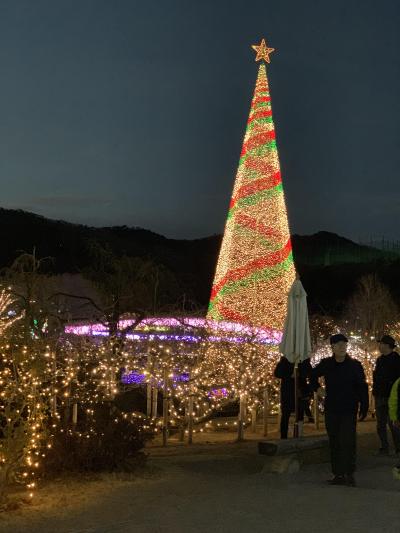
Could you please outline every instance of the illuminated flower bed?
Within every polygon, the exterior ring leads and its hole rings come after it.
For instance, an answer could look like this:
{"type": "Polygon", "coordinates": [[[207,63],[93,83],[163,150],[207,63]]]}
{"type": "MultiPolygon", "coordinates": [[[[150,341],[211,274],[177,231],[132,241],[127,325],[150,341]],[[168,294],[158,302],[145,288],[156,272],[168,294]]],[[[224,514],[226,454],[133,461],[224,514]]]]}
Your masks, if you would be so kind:
{"type": "MultiPolygon", "coordinates": [[[[164,317],[160,318],[145,318],[135,327],[134,331],[126,334],[126,338],[130,340],[143,340],[147,339],[172,340],[187,342],[198,342],[202,340],[206,331],[208,341],[219,341],[240,343],[250,341],[255,344],[276,346],[281,342],[282,332],[276,330],[253,327],[235,322],[209,320],[204,318],[197,318],[187,317],[183,318],[164,317]]],[[[67,325],[64,333],[84,336],[108,336],[109,332],[107,326],[101,323],[94,323],[90,324],[67,325]]],[[[119,330],[122,332],[135,324],[135,320],[130,318],[119,321],[119,330]]]]}

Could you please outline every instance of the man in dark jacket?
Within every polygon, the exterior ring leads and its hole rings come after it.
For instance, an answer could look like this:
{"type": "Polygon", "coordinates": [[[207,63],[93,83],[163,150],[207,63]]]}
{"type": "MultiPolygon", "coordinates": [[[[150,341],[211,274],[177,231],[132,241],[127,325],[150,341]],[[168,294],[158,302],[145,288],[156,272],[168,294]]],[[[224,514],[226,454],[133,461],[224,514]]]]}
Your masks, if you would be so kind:
{"type": "Polygon", "coordinates": [[[389,425],[391,432],[396,453],[400,453],[400,429],[395,426],[389,418],[388,411],[388,401],[393,384],[400,376],[400,355],[394,349],[396,345],[394,340],[390,335],[385,335],[378,341],[381,354],[377,359],[375,369],[373,373],[373,393],[375,400],[375,406],[377,425],[377,431],[381,444],[378,455],[389,455],[389,446],[387,432],[387,425],[389,425]]]}
{"type": "Polygon", "coordinates": [[[368,389],[363,368],[360,362],[351,358],[347,353],[347,338],[341,334],[337,334],[330,337],[330,342],[334,356],[322,359],[314,369],[312,375],[312,389],[318,392],[320,396],[325,397],[325,423],[329,439],[331,455],[331,462],[333,477],[328,483],[335,485],[355,485],[354,475],[356,459],[356,432],[357,414],[359,410],[360,420],[364,419],[367,415],[369,403],[368,398],[368,389]],[[326,393],[320,388],[319,377],[324,377],[325,381],[326,393]]]}
{"type": "MultiPolygon", "coordinates": [[[[280,394],[281,406],[281,420],[280,427],[281,439],[287,439],[290,416],[295,410],[295,394],[294,363],[291,363],[286,357],[282,356],[275,368],[274,375],[281,380],[280,394]]],[[[309,359],[299,363],[298,368],[298,420],[302,423],[304,416],[304,410],[306,406],[307,395],[309,394],[309,387],[307,382],[311,375],[312,368],[309,359]]]]}

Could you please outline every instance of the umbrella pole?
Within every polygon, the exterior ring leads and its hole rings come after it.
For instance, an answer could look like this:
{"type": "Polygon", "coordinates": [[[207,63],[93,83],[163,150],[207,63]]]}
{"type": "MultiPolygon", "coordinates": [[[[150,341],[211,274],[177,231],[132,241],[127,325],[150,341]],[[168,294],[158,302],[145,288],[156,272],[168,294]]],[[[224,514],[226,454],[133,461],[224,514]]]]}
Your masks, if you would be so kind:
{"type": "Polygon", "coordinates": [[[264,406],[263,417],[263,436],[267,438],[268,432],[268,420],[269,404],[268,391],[268,387],[266,386],[263,393],[263,402],[264,406]]]}
{"type": "Polygon", "coordinates": [[[294,370],[294,378],[295,392],[294,390],[295,396],[295,420],[294,424],[293,437],[298,439],[299,435],[299,399],[298,394],[299,390],[298,375],[298,362],[296,359],[294,370]]]}

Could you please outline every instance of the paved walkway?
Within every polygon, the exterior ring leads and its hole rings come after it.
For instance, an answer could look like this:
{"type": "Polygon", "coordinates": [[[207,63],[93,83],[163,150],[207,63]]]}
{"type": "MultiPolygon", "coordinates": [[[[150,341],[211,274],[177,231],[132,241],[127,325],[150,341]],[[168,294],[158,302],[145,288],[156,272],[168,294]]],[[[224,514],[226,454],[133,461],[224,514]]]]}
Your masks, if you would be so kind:
{"type": "Polygon", "coordinates": [[[360,439],[360,455],[357,488],[327,486],[325,481],[329,475],[329,465],[308,465],[294,475],[267,474],[260,470],[258,461],[248,459],[255,456],[255,444],[242,448],[243,456],[204,454],[200,457],[195,455],[154,457],[150,461],[155,472],[152,478],[141,478],[113,489],[80,508],[67,508],[37,519],[16,518],[6,526],[4,522],[2,531],[12,533],[176,533],[197,532],[218,533],[266,533],[398,533],[400,529],[400,481],[395,481],[390,474],[395,458],[377,458],[372,456],[371,448],[375,447],[375,436],[366,435],[360,439]]]}

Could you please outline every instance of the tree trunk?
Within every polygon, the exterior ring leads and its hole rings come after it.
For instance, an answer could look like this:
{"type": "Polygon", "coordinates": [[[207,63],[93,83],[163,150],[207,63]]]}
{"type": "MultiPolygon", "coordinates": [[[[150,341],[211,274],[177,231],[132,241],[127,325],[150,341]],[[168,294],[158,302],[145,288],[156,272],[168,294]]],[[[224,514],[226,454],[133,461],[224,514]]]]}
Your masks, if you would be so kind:
{"type": "Polygon", "coordinates": [[[269,403],[268,388],[266,387],[263,392],[263,402],[264,406],[263,417],[263,436],[267,438],[268,432],[268,421],[269,407],[269,403]]]}
{"type": "Polygon", "coordinates": [[[190,392],[188,406],[188,444],[192,444],[193,440],[193,407],[194,409],[193,402],[193,396],[192,392],[190,392]]]}
{"type": "Polygon", "coordinates": [[[155,419],[157,418],[158,412],[158,389],[157,387],[153,387],[152,390],[152,418],[155,419]]]}
{"type": "Polygon", "coordinates": [[[163,446],[167,446],[168,436],[168,408],[169,404],[168,391],[168,370],[164,368],[164,374],[163,397],[163,425],[162,429],[163,441],[163,446]]]}
{"type": "Polygon", "coordinates": [[[239,442],[244,440],[244,428],[246,412],[246,394],[242,393],[240,397],[240,404],[238,420],[238,430],[237,439],[239,442]]]}
{"type": "Polygon", "coordinates": [[[256,433],[257,429],[257,407],[253,407],[251,411],[251,431],[254,433],[256,433]]]}
{"type": "MultiPolygon", "coordinates": [[[[148,378],[147,387],[147,403],[146,407],[147,417],[151,417],[152,403],[152,389],[151,378],[148,378]]],[[[151,356],[148,352],[147,359],[147,377],[151,376],[151,356]]]]}

